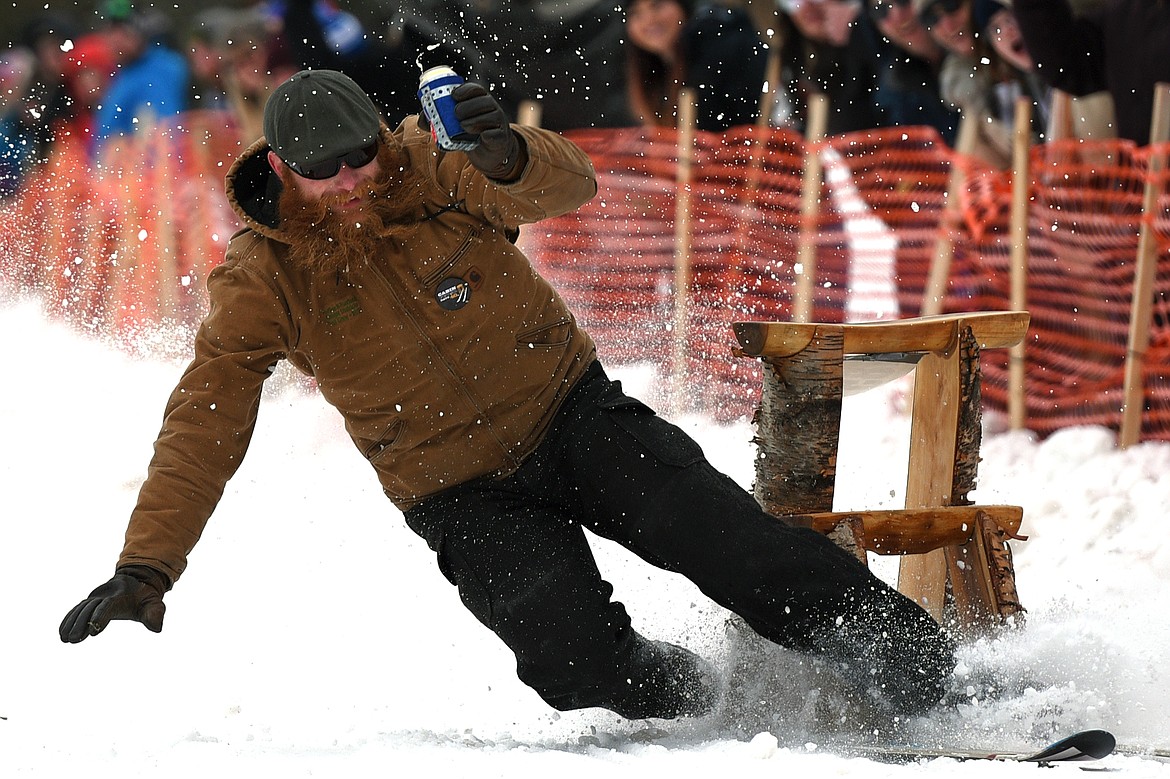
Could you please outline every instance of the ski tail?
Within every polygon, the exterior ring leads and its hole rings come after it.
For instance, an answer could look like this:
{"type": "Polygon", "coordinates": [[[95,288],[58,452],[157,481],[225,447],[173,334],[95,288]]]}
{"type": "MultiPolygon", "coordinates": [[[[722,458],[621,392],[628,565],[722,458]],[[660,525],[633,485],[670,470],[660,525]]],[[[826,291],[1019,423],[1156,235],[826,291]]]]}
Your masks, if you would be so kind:
{"type": "Polygon", "coordinates": [[[1057,741],[1037,752],[1017,759],[1023,762],[1035,762],[1039,763],[1089,761],[1101,759],[1112,753],[1116,747],[1116,740],[1113,734],[1104,730],[1095,729],[1079,732],[1057,741]]]}
{"type": "Polygon", "coordinates": [[[844,750],[855,755],[879,761],[901,763],[927,759],[945,758],[963,761],[978,760],[1021,762],[1044,765],[1063,762],[1078,762],[1099,760],[1113,753],[1117,745],[1113,734],[1104,730],[1087,730],[1072,734],[1052,743],[1036,752],[990,752],[959,748],[928,748],[905,745],[889,745],[855,746],[844,750]]]}

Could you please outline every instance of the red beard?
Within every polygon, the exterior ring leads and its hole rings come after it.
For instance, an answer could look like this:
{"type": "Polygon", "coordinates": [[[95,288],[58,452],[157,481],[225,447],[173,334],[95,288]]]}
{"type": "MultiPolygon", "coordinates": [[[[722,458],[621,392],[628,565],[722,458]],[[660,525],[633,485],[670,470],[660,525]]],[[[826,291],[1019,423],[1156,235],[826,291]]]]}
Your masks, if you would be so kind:
{"type": "Polygon", "coordinates": [[[352,191],[315,197],[306,196],[299,185],[298,176],[290,171],[281,176],[284,187],[279,200],[280,230],[289,236],[291,243],[289,256],[293,263],[316,273],[329,274],[344,270],[377,253],[385,240],[404,237],[416,230],[423,213],[422,176],[412,169],[405,153],[381,142],[378,154],[381,174],[352,191]],[[356,195],[363,199],[361,204],[346,208],[340,207],[356,195]]]}

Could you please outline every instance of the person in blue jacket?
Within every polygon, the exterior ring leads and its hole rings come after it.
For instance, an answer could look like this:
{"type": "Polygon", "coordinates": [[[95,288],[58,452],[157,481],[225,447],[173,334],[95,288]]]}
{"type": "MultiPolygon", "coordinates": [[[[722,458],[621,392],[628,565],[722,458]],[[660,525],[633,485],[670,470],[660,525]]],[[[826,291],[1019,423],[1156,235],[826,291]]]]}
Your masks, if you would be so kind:
{"type": "Polygon", "coordinates": [[[109,82],[95,115],[96,140],[100,143],[113,136],[134,134],[137,130],[174,116],[185,110],[191,77],[189,67],[184,57],[166,44],[164,30],[149,16],[135,12],[125,2],[114,2],[107,7],[108,27],[106,33],[120,61],[119,67],[109,82]]]}

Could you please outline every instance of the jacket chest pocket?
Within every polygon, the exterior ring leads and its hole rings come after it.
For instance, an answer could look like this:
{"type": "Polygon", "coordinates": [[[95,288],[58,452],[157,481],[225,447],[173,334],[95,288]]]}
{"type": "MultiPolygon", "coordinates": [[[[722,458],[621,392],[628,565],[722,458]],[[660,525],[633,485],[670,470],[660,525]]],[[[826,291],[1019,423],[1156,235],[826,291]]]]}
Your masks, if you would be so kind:
{"type": "Polygon", "coordinates": [[[479,239],[479,229],[472,228],[457,247],[434,269],[425,275],[422,280],[423,288],[430,288],[442,281],[452,270],[470,251],[479,239]]]}

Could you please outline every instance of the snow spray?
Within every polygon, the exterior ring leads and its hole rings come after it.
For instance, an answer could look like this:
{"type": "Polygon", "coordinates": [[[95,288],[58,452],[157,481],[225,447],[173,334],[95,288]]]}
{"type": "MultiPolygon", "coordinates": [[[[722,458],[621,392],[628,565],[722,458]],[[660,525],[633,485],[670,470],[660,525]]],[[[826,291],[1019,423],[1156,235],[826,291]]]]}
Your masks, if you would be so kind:
{"type": "Polygon", "coordinates": [[[422,72],[418,94],[424,113],[430,124],[433,138],[442,149],[450,151],[467,151],[478,147],[478,136],[465,132],[455,114],[455,102],[451,95],[452,89],[465,82],[452,68],[445,66],[437,66],[422,72]]]}

